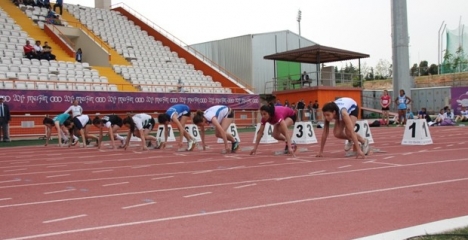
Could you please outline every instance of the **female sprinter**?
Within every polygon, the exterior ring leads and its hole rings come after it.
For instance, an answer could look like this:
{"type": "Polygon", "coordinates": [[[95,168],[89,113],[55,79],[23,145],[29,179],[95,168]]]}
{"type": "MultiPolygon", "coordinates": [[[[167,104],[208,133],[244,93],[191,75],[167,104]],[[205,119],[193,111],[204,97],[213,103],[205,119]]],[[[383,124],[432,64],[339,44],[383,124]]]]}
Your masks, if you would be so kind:
{"type": "Polygon", "coordinates": [[[412,101],[409,97],[405,95],[405,92],[402,88],[399,92],[399,96],[395,99],[395,102],[398,107],[397,106],[398,112],[398,121],[401,125],[405,125],[406,123],[406,110],[408,106],[412,101]],[[403,118],[403,122],[402,120],[403,118]]]}
{"type": "Polygon", "coordinates": [[[209,108],[205,111],[198,110],[193,118],[193,123],[199,127],[201,131],[200,133],[204,151],[206,147],[205,142],[205,124],[212,124],[215,128],[215,136],[219,138],[223,139],[225,145],[226,153],[234,152],[239,148],[239,143],[235,140],[231,134],[226,132],[229,126],[232,122],[234,116],[234,112],[226,106],[220,105],[216,105],[209,108]],[[228,146],[228,142],[226,141],[231,141],[232,145],[230,149],[228,146]]]}
{"type": "Polygon", "coordinates": [[[323,151],[328,135],[331,120],[335,122],[333,133],[336,138],[348,140],[348,144],[345,145],[345,150],[349,151],[352,147],[353,142],[357,152],[356,158],[362,157],[363,158],[369,153],[369,143],[368,139],[365,139],[354,131],[354,127],[356,122],[359,111],[357,104],[353,99],[344,97],[328,103],[323,106],[322,110],[325,121],[323,133],[321,138],[320,149],[317,157],[323,157],[323,151]],[[359,144],[360,142],[362,145],[362,150],[359,144]]]}
{"type": "MultiPolygon", "coordinates": [[[[59,146],[61,147],[62,145],[62,139],[64,144],[68,143],[69,139],[68,135],[69,131],[63,126],[64,122],[70,118],[69,114],[64,113],[57,116],[52,119],[48,117],[44,117],[43,123],[47,128],[46,141],[45,146],[47,146],[51,135],[52,129],[53,127],[57,130],[59,146]]],[[[77,137],[73,136],[73,145],[77,144],[76,138],[77,137]]]]}
{"type": "Polygon", "coordinates": [[[115,139],[120,140],[121,142],[121,146],[123,147],[125,143],[125,138],[116,133],[123,125],[123,121],[119,116],[115,115],[108,115],[101,118],[100,119],[97,115],[93,121],[93,125],[99,129],[100,128],[98,149],[100,149],[101,144],[103,135],[103,128],[107,128],[108,130],[108,134],[112,143],[113,150],[114,149],[116,148],[115,143],[115,139]]]}
{"type": "Polygon", "coordinates": [[[178,129],[180,134],[179,147],[182,147],[183,143],[184,136],[187,140],[188,145],[187,150],[192,151],[196,144],[196,140],[185,130],[185,125],[186,121],[190,118],[190,109],[187,105],[181,104],[177,104],[172,106],[165,113],[158,115],[158,120],[159,124],[164,124],[165,128],[165,140],[162,146],[164,147],[168,137],[169,132],[168,131],[168,125],[171,121],[175,123],[178,129]]]}
{"type": "Polygon", "coordinates": [[[91,121],[88,115],[80,115],[75,117],[71,120],[67,120],[64,122],[64,126],[69,129],[71,134],[73,133],[73,130],[78,130],[82,139],[83,143],[83,147],[86,147],[87,143],[87,139],[91,138],[96,140],[97,142],[98,147],[100,143],[99,138],[91,134],[89,134],[89,129],[88,129],[91,124],[91,121]]]}
{"type": "Polygon", "coordinates": [[[147,114],[142,113],[140,114],[136,114],[133,116],[128,116],[123,120],[123,124],[126,125],[129,129],[125,143],[124,147],[125,151],[128,148],[130,140],[133,134],[141,139],[142,149],[147,151],[146,140],[152,140],[156,142],[156,147],[158,147],[158,143],[156,137],[150,135],[150,133],[153,129],[155,124],[153,117],[147,114]]]}
{"type": "Polygon", "coordinates": [[[387,90],[384,90],[383,92],[383,96],[382,94],[380,102],[382,109],[382,119],[385,125],[389,126],[389,113],[391,102],[391,98],[389,95],[387,90]]]}
{"type": "Polygon", "coordinates": [[[296,112],[292,109],[288,107],[279,106],[275,106],[272,104],[268,104],[270,105],[265,105],[260,108],[261,116],[262,116],[261,123],[259,130],[258,130],[254,148],[251,152],[251,155],[255,154],[260,141],[263,135],[265,125],[267,122],[274,126],[272,136],[276,139],[280,141],[285,141],[285,154],[290,153],[294,156],[294,152],[295,152],[297,148],[295,143],[291,139],[291,135],[287,127],[294,125],[297,118],[296,112]],[[289,151],[290,148],[293,151],[289,151]]]}

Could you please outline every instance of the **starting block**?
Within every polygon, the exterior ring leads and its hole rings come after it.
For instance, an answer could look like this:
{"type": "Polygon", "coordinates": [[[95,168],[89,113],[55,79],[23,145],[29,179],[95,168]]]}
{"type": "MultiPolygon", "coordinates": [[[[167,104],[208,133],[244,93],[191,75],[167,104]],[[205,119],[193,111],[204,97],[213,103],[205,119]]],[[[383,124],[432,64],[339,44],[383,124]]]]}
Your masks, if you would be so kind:
{"type": "MultiPolygon", "coordinates": [[[[157,139],[161,142],[165,142],[165,125],[160,125],[156,134],[157,139]]],[[[168,135],[167,142],[174,142],[176,141],[174,133],[172,128],[169,124],[168,126],[168,135]]]]}
{"type": "MultiPolygon", "coordinates": [[[[189,135],[196,139],[196,142],[201,142],[201,138],[199,130],[197,125],[193,124],[186,124],[185,127],[185,131],[189,133],[189,135]]],[[[183,141],[185,144],[187,141],[187,140],[184,136],[183,141]]]]}
{"type": "Polygon", "coordinates": [[[401,145],[426,145],[433,144],[433,143],[429,129],[428,125],[425,119],[408,119],[404,130],[404,133],[401,145]]]}
{"type": "MultiPolygon", "coordinates": [[[[369,144],[373,144],[374,142],[371,132],[369,124],[367,120],[360,120],[355,123],[354,131],[358,134],[364,138],[369,140],[369,144]]],[[[345,140],[345,144],[347,144],[348,140],[345,140]]]]}
{"type": "MultiPolygon", "coordinates": [[[[273,127],[271,124],[267,123],[266,122],[264,129],[263,135],[260,141],[260,143],[276,143],[279,141],[275,139],[274,139],[272,135],[273,133],[273,127]]],[[[259,130],[261,126],[261,123],[257,123],[257,124],[253,141],[254,144],[255,142],[257,137],[257,133],[259,130]]]]}
{"type": "MultiPolygon", "coordinates": [[[[233,123],[231,123],[226,132],[231,134],[233,137],[237,142],[241,142],[240,139],[236,125],[233,123]]],[[[217,143],[224,143],[223,139],[219,138],[217,139],[217,143]]]]}
{"type": "Polygon", "coordinates": [[[296,144],[306,144],[317,143],[317,139],[315,134],[314,131],[313,126],[311,122],[296,122],[294,128],[292,139],[296,144]]]}

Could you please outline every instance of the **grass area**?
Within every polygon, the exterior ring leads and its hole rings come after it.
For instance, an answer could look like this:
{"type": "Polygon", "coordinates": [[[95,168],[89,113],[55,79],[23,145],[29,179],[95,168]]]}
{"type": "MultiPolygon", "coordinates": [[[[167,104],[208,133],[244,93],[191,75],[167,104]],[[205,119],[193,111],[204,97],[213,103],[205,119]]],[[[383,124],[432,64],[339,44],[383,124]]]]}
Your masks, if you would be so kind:
{"type": "Polygon", "coordinates": [[[454,231],[450,231],[438,234],[430,234],[421,236],[417,236],[410,238],[407,239],[410,240],[467,240],[468,238],[468,225],[467,227],[453,230],[454,231]]]}

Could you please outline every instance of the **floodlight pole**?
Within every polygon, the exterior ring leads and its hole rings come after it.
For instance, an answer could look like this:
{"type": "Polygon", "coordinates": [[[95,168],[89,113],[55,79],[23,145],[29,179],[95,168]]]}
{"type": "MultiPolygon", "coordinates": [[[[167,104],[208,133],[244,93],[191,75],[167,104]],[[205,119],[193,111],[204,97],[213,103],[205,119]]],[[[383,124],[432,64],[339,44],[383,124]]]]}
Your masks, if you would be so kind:
{"type": "Polygon", "coordinates": [[[297,20],[298,24],[298,26],[299,32],[298,30],[299,36],[299,47],[300,49],[300,45],[301,31],[301,17],[302,13],[301,10],[298,10],[297,20]]]}
{"type": "Polygon", "coordinates": [[[440,40],[441,42],[441,31],[445,21],[443,21],[439,29],[438,34],[438,75],[440,74],[441,62],[441,48],[442,48],[441,44],[440,40]]]}

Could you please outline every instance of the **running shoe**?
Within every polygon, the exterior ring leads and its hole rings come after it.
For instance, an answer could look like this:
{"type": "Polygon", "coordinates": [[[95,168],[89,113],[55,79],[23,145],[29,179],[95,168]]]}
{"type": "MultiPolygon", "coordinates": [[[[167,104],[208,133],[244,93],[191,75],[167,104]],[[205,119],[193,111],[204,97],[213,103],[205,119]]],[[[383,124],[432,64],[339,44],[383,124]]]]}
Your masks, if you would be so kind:
{"type": "Polygon", "coordinates": [[[362,148],[363,153],[366,155],[368,155],[368,154],[370,150],[369,140],[367,139],[365,139],[365,141],[363,145],[361,146],[362,148]]]}
{"type": "Polygon", "coordinates": [[[188,144],[187,151],[192,151],[194,148],[196,144],[196,141],[194,139],[190,139],[187,144],[188,144]]]}
{"type": "Polygon", "coordinates": [[[237,151],[235,150],[237,150],[239,146],[239,142],[235,141],[237,142],[233,142],[232,145],[232,151],[233,153],[237,151]]]}
{"type": "Polygon", "coordinates": [[[347,151],[351,150],[351,149],[353,146],[353,142],[348,140],[346,141],[348,142],[346,142],[344,150],[347,151]]]}
{"type": "Polygon", "coordinates": [[[76,146],[74,145],[78,144],[79,141],[78,140],[74,138],[72,144],[72,146],[76,146]]]}
{"type": "Polygon", "coordinates": [[[291,144],[292,149],[293,153],[296,152],[297,148],[297,146],[294,140],[291,144]]]}

